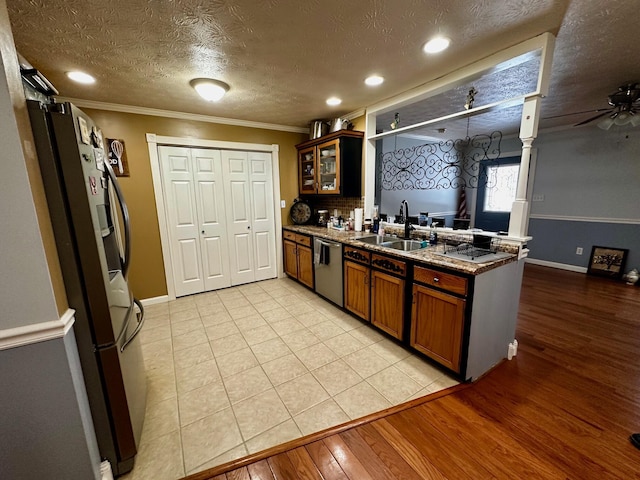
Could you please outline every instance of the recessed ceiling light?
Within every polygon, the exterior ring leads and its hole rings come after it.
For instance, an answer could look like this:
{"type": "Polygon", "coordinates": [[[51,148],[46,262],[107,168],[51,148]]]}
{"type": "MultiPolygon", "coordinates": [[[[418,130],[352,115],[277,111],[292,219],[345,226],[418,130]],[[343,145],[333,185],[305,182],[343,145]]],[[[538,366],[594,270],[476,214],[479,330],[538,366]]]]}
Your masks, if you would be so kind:
{"type": "Polygon", "coordinates": [[[376,75],[368,76],[365,80],[365,84],[371,86],[376,86],[381,84],[384,82],[384,78],[380,76],[376,75]]]}
{"type": "Polygon", "coordinates": [[[208,101],[215,102],[220,100],[230,88],[228,84],[217,80],[206,78],[197,78],[190,81],[190,84],[202,98],[208,101]]]}
{"type": "Polygon", "coordinates": [[[327,105],[334,106],[340,105],[342,101],[342,100],[336,97],[332,97],[326,100],[327,105]]]}
{"type": "Polygon", "coordinates": [[[438,53],[444,50],[449,47],[450,43],[450,39],[443,37],[435,37],[426,43],[423,48],[424,52],[430,54],[434,53],[438,53]]]}
{"type": "Polygon", "coordinates": [[[78,71],[70,71],[65,74],[72,80],[79,83],[86,84],[91,84],[95,83],[96,79],[92,76],[86,73],[78,71]]]}

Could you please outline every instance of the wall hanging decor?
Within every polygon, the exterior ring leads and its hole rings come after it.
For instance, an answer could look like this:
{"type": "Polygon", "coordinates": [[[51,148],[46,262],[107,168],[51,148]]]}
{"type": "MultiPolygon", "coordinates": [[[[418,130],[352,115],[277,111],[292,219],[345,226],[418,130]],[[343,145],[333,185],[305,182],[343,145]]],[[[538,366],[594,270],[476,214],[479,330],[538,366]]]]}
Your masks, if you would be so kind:
{"type": "Polygon", "coordinates": [[[120,139],[111,139],[107,138],[106,141],[108,148],[108,160],[114,171],[117,176],[129,176],[129,168],[125,149],[124,140],[120,139]]]}
{"type": "Polygon", "coordinates": [[[449,140],[381,153],[381,189],[386,190],[395,190],[476,188],[480,185],[490,186],[486,168],[495,164],[500,155],[502,132],[496,131],[488,135],[484,134],[453,140],[449,140]]]}

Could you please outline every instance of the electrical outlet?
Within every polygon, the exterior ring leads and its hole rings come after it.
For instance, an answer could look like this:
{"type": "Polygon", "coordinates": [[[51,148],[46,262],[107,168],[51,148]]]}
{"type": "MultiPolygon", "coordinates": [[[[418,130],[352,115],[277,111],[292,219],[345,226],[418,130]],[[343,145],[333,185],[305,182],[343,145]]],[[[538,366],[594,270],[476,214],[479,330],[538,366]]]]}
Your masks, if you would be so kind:
{"type": "Polygon", "coordinates": [[[285,200],[281,200],[281,204],[280,202],[281,208],[286,208],[286,202],[285,200]]]}
{"type": "Polygon", "coordinates": [[[583,248],[581,247],[577,247],[576,250],[576,254],[578,255],[582,255],[583,253],[583,248]]]}

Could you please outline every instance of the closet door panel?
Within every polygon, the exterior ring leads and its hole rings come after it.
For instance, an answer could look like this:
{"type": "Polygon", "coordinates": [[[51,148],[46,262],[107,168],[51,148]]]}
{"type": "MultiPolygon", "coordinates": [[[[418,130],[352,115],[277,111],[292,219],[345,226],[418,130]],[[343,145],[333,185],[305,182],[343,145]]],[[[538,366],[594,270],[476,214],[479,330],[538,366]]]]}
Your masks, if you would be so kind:
{"type": "Polygon", "coordinates": [[[251,216],[249,157],[247,152],[221,151],[226,203],[225,204],[228,240],[231,246],[230,267],[232,286],[255,281],[254,262],[254,247],[251,216]]]}
{"type": "Polygon", "coordinates": [[[272,157],[270,153],[262,152],[248,152],[250,170],[251,208],[252,219],[251,224],[254,238],[255,280],[262,280],[277,277],[274,206],[272,172],[272,157]]]}
{"type": "Polygon", "coordinates": [[[176,296],[182,296],[203,291],[204,285],[202,273],[198,215],[195,197],[191,155],[190,149],[178,147],[159,147],[161,173],[165,198],[165,206],[170,244],[171,265],[173,270],[174,287],[176,296]]]}
{"type": "Polygon", "coordinates": [[[196,193],[200,226],[200,239],[202,255],[204,290],[212,290],[231,286],[231,279],[229,261],[229,247],[226,232],[226,219],[224,189],[224,181],[220,151],[205,149],[192,149],[192,155],[197,188],[196,193]]]}

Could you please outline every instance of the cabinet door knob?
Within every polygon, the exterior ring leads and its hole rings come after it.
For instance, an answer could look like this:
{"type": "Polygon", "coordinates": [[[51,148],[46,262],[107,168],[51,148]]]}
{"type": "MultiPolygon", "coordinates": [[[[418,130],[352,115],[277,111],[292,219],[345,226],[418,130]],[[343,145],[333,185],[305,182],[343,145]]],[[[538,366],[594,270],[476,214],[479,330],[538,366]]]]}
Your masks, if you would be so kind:
{"type": "Polygon", "coordinates": [[[202,230],[201,233],[204,234],[205,234],[205,230],[202,230]]]}
{"type": "Polygon", "coordinates": [[[250,229],[252,228],[249,226],[247,226],[248,231],[250,229]]]}

